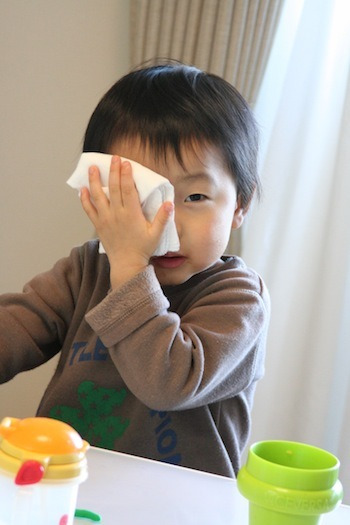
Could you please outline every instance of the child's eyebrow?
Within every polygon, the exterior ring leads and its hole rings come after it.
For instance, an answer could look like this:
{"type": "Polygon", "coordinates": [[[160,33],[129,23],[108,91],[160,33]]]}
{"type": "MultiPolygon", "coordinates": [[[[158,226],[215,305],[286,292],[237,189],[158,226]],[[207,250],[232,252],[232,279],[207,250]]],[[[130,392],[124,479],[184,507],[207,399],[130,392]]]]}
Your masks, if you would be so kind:
{"type": "Polygon", "coordinates": [[[180,181],[181,183],[196,182],[205,182],[216,185],[215,179],[208,173],[206,172],[195,172],[193,173],[189,172],[185,172],[183,176],[180,177],[180,181]]]}

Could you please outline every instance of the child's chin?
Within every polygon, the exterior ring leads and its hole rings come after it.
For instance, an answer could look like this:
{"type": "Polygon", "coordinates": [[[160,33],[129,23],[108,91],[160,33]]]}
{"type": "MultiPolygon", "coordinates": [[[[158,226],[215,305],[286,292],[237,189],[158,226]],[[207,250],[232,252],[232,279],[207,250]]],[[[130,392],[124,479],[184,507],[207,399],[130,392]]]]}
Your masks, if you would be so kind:
{"type": "Polygon", "coordinates": [[[190,275],[186,272],[173,271],[169,270],[165,270],[161,268],[154,267],[156,275],[161,285],[166,286],[174,286],[182,284],[188,280],[192,275],[190,275]]]}

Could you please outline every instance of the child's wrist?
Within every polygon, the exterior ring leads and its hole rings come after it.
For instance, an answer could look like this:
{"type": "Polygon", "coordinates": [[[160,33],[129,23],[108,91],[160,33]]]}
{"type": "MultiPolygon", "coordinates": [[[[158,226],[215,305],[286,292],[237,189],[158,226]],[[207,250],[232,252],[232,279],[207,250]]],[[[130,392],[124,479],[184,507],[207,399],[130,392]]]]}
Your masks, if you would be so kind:
{"type": "Polygon", "coordinates": [[[122,267],[118,264],[114,270],[111,266],[110,275],[110,284],[112,289],[116,289],[120,287],[135,277],[147,268],[147,265],[130,265],[122,267]]]}

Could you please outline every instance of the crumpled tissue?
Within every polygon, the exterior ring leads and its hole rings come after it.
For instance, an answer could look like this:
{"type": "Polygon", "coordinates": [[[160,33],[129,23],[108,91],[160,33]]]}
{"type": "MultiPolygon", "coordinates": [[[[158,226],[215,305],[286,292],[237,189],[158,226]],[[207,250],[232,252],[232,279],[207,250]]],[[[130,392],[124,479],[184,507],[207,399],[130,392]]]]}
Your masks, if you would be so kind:
{"type": "MultiPolygon", "coordinates": [[[[166,178],[158,174],[146,167],[134,161],[121,157],[122,160],[127,160],[131,163],[134,182],[138,192],[143,213],[145,217],[148,221],[152,222],[157,212],[162,204],[167,201],[174,202],[174,188],[166,178]]],[[[112,155],[90,152],[82,154],[75,170],[71,176],[67,181],[67,184],[80,192],[83,187],[89,187],[88,172],[90,166],[94,165],[98,167],[100,174],[103,191],[109,197],[108,183],[110,167],[112,155]]],[[[174,218],[168,221],[159,244],[153,255],[158,256],[164,255],[168,252],[174,252],[178,251],[180,246],[174,218]]],[[[106,253],[101,242],[99,248],[100,253],[106,253]]]]}

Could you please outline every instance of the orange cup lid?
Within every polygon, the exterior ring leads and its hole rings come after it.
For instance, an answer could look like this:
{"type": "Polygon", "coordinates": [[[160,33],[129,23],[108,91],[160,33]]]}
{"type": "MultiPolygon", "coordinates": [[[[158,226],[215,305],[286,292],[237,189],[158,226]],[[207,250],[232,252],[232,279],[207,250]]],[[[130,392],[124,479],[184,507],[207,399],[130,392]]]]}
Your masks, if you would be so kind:
{"type": "Polygon", "coordinates": [[[74,429],[65,423],[54,419],[37,417],[22,419],[11,418],[7,417],[0,424],[0,467],[13,472],[25,461],[34,459],[40,462],[45,468],[45,477],[74,477],[80,473],[85,463],[85,454],[89,446],[74,429]]]}

